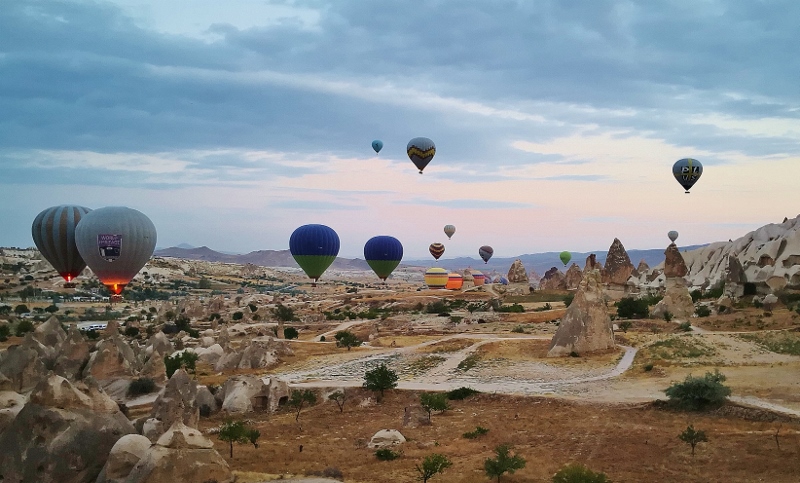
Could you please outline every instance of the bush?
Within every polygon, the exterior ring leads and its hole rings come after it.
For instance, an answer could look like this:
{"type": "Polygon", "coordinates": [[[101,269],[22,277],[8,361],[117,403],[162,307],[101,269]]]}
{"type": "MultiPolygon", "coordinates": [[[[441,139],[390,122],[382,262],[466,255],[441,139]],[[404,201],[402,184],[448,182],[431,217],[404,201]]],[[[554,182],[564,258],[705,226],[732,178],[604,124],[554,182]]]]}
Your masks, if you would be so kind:
{"type": "Polygon", "coordinates": [[[633,326],[632,322],[628,321],[624,321],[618,324],[619,329],[623,331],[625,333],[633,326]]]}
{"type": "Polygon", "coordinates": [[[137,327],[130,326],[126,326],[124,333],[124,335],[128,336],[129,337],[135,337],[139,335],[140,331],[137,327]]]}
{"type": "Polygon", "coordinates": [[[96,330],[92,329],[87,331],[86,330],[85,336],[90,340],[97,340],[100,336],[100,335],[96,330]]]}
{"type": "Polygon", "coordinates": [[[244,315],[243,312],[239,311],[235,312],[234,312],[232,316],[232,320],[242,320],[244,315]]]}
{"type": "Polygon", "coordinates": [[[489,430],[478,425],[474,431],[467,432],[463,434],[463,437],[467,439],[475,439],[482,435],[486,434],[489,430]]]}
{"type": "Polygon", "coordinates": [[[156,385],[154,380],[150,378],[139,378],[132,381],[129,386],[127,392],[128,396],[133,397],[144,394],[152,393],[156,389],[156,385]]]}
{"type": "Polygon", "coordinates": [[[461,387],[445,393],[448,400],[463,400],[473,395],[481,393],[479,391],[468,387],[461,387]]]}
{"type": "Polygon", "coordinates": [[[714,373],[707,372],[703,377],[695,377],[688,375],[684,381],[672,384],[665,392],[671,403],[681,408],[695,411],[699,411],[718,406],[722,404],[731,393],[731,390],[722,383],[727,379],[717,368],[714,373]]]}
{"type": "Polygon", "coordinates": [[[273,315],[279,320],[286,322],[297,321],[297,317],[294,315],[294,310],[279,303],[273,310],[273,315]]]}
{"type": "Polygon", "coordinates": [[[4,325],[0,325],[0,342],[4,342],[8,340],[8,336],[9,337],[11,332],[10,327],[6,324],[2,324],[4,325]]]}
{"type": "Polygon", "coordinates": [[[612,483],[605,474],[601,472],[594,472],[587,467],[579,463],[573,463],[567,465],[562,468],[553,476],[552,481],[554,483],[612,483]]]}
{"type": "Polygon", "coordinates": [[[511,305],[503,305],[499,307],[498,312],[509,313],[523,313],[526,311],[522,305],[516,303],[511,305]]]}
{"type": "Polygon", "coordinates": [[[396,459],[400,457],[400,453],[394,451],[388,448],[383,448],[376,450],[375,455],[379,461],[390,461],[396,459]]]}
{"type": "Polygon", "coordinates": [[[650,372],[654,368],[654,364],[652,363],[647,363],[646,365],[645,363],[644,370],[646,372],[650,372]]]}
{"type": "Polygon", "coordinates": [[[198,354],[191,352],[185,351],[181,353],[171,356],[165,356],[164,361],[166,368],[167,377],[171,378],[175,371],[182,368],[189,373],[194,373],[197,359],[198,359],[198,354]]]}
{"type": "Polygon", "coordinates": [[[292,327],[285,327],[284,330],[284,338],[287,339],[296,339],[300,336],[298,330],[292,327]]]}
{"type": "Polygon", "coordinates": [[[513,333],[525,333],[525,332],[524,328],[520,325],[515,327],[510,331],[513,333]]]}
{"type": "Polygon", "coordinates": [[[31,321],[27,320],[21,320],[17,325],[15,331],[15,335],[18,337],[24,337],[25,334],[34,330],[34,327],[31,321]]]}
{"type": "Polygon", "coordinates": [[[627,297],[620,300],[617,304],[617,315],[621,318],[647,318],[649,315],[649,310],[647,301],[643,299],[636,299],[627,297]]]}
{"type": "Polygon", "coordinates": [[[565,296],[564,295],[563,301],[565,306],[568,308],[574,299],[574,294],[569,294],[565,296]]]}
{"type": "Polygon", "coordinates": [[[679,329],[685,332],[689,332],[693,330],[692,329],[690,322],[687,321],[680,324],[678,326],[679,329]]]}
{"type": "Polygon", "coordinates": [[[711,310],[707,307],[702,305],[698,307],[697,307],[695,312],[698,317],[707,317],[711,315],[711,310]]]}
{"type": "Polygon", "coordinates": [[[337,342],[337,347],[346,347],[349,351],[352,347],[356,347],[361,346],[362,342],[356,335],[349,331],[345,330],[343,331],[339,331],[333,336],[337,342]]]}
{"type": "Polygon", "coordinates": [[[701,290],[697,289],[694,290],[690,292],[690,293],[693,303],[695,303],[702,298],[703,295],[701,290]]]}

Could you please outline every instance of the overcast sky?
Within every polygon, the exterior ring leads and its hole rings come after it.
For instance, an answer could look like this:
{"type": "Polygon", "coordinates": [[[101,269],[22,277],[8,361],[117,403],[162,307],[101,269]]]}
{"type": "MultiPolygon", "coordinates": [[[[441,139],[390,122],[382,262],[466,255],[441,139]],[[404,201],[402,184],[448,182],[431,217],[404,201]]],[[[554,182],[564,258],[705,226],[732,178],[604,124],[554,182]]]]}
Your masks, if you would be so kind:
{"type": "Polygon", "coordinates": [[[800,212],[800,1],[514,1],[216,0],[0,1],[0,246],[33,246],[29,227],[39,211],[57,204],[77,204],[93,208],[120,204],[141,210],[155,222],[161,248],[184,242],[230,252],[287,248],[291,231],[305,223],[324,223],[339,232],[342,256],[363,258],[363,244],[373,235],[393,235],[403,242],[407,259],[426,256],[429,243],[445,242],[445,257],[476,256],[478,247],[487,243],[502,257],[546,251],[606,249],[617,236],[627,248],[666,247],[668,230],[679,230],[681,245],[726,240],[800,212]],[[704,175],[688,196],[670,174],[673,162],[691,156],[704,163],[704,175]],[[405,154],[407,141],[420,135],[435,141],[437,154],[421,176],[405,154]],[[454,223],[457,233],[448,241],[441,228],[454,223]],[[378,155],[370,145],[374,138],[385,142],[378,155]]]}

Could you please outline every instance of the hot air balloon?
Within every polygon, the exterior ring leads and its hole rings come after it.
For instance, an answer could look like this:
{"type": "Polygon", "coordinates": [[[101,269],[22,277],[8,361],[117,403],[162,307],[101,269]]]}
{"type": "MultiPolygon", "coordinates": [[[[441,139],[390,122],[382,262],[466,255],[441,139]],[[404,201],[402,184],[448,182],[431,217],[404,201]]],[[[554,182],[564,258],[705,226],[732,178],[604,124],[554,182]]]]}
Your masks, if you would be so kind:
{"type": "Polygon", "coordinates": [[[435,145],[432,140],[424,137],[418,137],[410,140],[407,146],[407,154],[411,160],[419,170],[419,173],[422,174],[424,169],[434,156],[436,151],[435,145]]]}
{"type": "Polygon", "coordinates": [[[486,277],[485,276],[482,272],[476,270],[472,270],[471,273],[473,277],[473,282],[475,286],[479,286],[484,285],[486,277]]]}
{"type": "Polygon", "coordinates": [[[560,259],[564,265],[565,266],[568,264],[571,259],[571,253],[567,251],[562,251],[559,256],[560,259]]]}
{"type": "Polygon", "coordinates": [[[455,232],[456,230],[455,226],[449,224],[444,226],[444,232],[448,237],[449,240],[455,232]]]}
{"type": "Polygon", "coordinates": [[[479,253],[480,257],[484,260],[485,263],[488,263],[489,259],[492,257],[493,253],[493,248],[487,245],[486,245],[479,248],[479,253]]]}
{"type": "Polygon", "coordinates": [[[148,261],[152,255],[157,241],[156,228],[148,217],[137,210],[125,207],[114,206],[101,208],[90,212],[83,216],[75,230],[75,239],[78,251],[89,267],[114,296],[119,296],[123,289],[148,261]]]}
{"type": "Polygon", "coordinates": [[[73,279],[77,277],[86,266],[78,251],[75,241],[75,228],[83,216],[92,210],[81,206],[61,205],[48,208],[39,213],[34,220],[32,226],[32,236],[35,244],[43,256],[66,281],[64,288],[74,288],[73,279]]]}
{"type": "Polygon", "coordinates": [[[432,243],[429,247],[429,251],[433,257],[437,260],[442,256],[445,251],[445,246],[441,243],[432,243]]]}
{"type": "Polygon", "coordinates": [[[317,224],[309,224],[297,228],[290,237],[289,243],[290,251],[293,257],[309,278],[313,279],[312,286],[316,286],[317,280],[334,261],[339,251],[340,241],[336,232],[328,226],[317,224]]]}
{"type": "Polygon", "coordinates": [[[683,187],[686,191],[687,195],[692,187],[698,180],[702,174],[703,170],[702,164],[697,160],[690,158],[685,158],[677,161],[673,166],[672,171],[675,178],[683,187]]]}
{"type": "Polygon", "coordinates": [[[678,237],[679,235],[680,234],[676,231],[673,230],[668,232],[668,238],[674,243],[678,237]]]}
{"type": "Polygon", "coordinates": [[[376,153],[379,153],[381,150],[383,146],[383,142],[380,140],[375,140],[373,141],[372,142],[372,147],[376,153]]]}
{"type": "Polygon", "coordinates": [[[448,274],[448,280],[446,284],[445,288],[449,290],[460,290],[463,286],[463,276],[458,273],[453,272],[448,274]]]}
{"type": "Polygon", "coordinates": [[[439,267],[433,267],[428,269],[425,273],[424,277],[425,283],[430,289],[444,289],[449,281],[449,276],[447,270],[439,267]]]}
{"type": "Polygon", "coordinates": [[[364,256],[366,261],[380,279],[385,280],[399,264],[403,256],[403,247],[399,240],[390,236],[377,236],[368,240],[364,247],[364,256]]]}

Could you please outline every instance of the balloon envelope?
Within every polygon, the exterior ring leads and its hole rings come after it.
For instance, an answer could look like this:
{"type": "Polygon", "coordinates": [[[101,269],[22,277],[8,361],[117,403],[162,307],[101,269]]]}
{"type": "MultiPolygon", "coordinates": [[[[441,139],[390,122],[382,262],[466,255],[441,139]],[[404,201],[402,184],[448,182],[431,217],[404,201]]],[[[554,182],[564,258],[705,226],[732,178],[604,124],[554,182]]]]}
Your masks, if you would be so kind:
{"type": "Polygon", "coordinates": [[[455,232],[456,230],[455,226],[449,224],[444,226],[444,232],[447,236],[449,240],[455,232]]]}
{"type": "Polygon", "coordinates": [[[668,232],[668,238],[674,243],[678,237],[679,236],[678,232],[673,230],[668,232]]]}
{"type": "Polygon", "coordinates": [[[68,283],[78,276],[87,265],[78,251],[75,240],[75,228],[85,214],[91,211],[88,207],[69,205],[61,205],[45,209],[36,216],[32,225],[32,236],[35,244],[43,256],[68,283]]]}
{"type": "Polygon", "coordinates": [[[383,142],[379,140],[375,140],[373,141],[372,142],[372,147],[376,153],[379,153],[381,150],[383,146],[383,142]]]}
{"type": "Polygon", "coordinates": [[[157,240],[156,228],[148,217],[137,210],[125,207],[114,206],[101,208],[87,213],[78,224],[75,231],[76,245],[83,259],[98,278],[114,295],[119,295],[125,287],[141,269],[152,256],[157,240]]]}
{"type": "Polygon", "coordinates": [[[488,263],[489,259],[493,256],[493,251],[492,247],[488,246],[483,246],[479,248],[479,253],[480,257],[484,260],[485,263],[488,263]]]}
{"type": "Polygon", "coordinates": [[[445,288],[449,290],[460,290],[463,286],[463,276],[458,273],[448,273],[448,280],[446,284],[445,288]]]}
{"type": "Polygon", "coordinates": [[[429,251],[433,257],[437,260],[442,256],[445,251],[445,246],[441,243],[434,243],[429,246],[429,251]]]}
{"type": "Polygon", "coordinates": [[[418,137],[410,140],[407,146],[407,152],[408,156],[414,164],[419,170],[419,173],[422,174],[423,170],[435,155],[436,151],[435,145],[432,140],[424,137],[418,137]]]}
{"type": "Polygon", "coordinates": [[[403,256],[403,248],[401,242],[396,238],[389,236],[377,236],[368,240],[364,247],[364,256],[366,261],[380,279],[385,280],[399,264],[403,256]]]}
{"type": "Polygon", "coordinates": [[[444,289],[449,281],[449,276],[447,270],[439,267],[432,267],[427,270],[424,276],[425,284],[431,289],[444,289]]]}
{"type": "Polygon", "coordinates": [[[340,246],[340,241],[336,232],[328,226],[317,224],[308,224],[297,228],[290,237],[289,244],[290,251],[294,259],[309,277],[316,281],[333,262],[338,254],[340,246]]]}
{"type": "Polygon", "coordinates": [[[686,191],[687,194],[691,188],[699,179],[703,171],[703,166],[699,161],[691,158],[684,158],[675,162],[672,169],[673,174],[675,178],[683,187],[686,191]]]}
{"type": "Polygon", "coordinates": [[[485,275],[481,272],[474,270],[471,273],[473,277],[473,282],[475,286],[479,286],[484,285],[486,279],[485,275]]]}
{"type": "Polygon", "coordinates": [[[571,253],[567,251],[562,251],[559,256],[560,259],[564,265],[565,267],[571,259],[571,253]]]}

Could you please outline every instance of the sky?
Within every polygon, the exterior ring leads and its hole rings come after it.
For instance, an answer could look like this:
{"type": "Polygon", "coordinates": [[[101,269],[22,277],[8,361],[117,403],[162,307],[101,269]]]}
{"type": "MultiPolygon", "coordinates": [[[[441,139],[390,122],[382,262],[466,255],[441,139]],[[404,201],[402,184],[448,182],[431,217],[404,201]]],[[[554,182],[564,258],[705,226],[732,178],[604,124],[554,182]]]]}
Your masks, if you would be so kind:
{"type": "Polygon", "coordinates": [[[29,227],[37,214],[51,205],[74,204],[95,208],[120,204],[142,211],[156,224],[160,248],[184,243],[232,252],[288,248],[289,235],[300,225],[317,222],[334,228],[341,240],[340,257],[363,257],[363,244],[374,235],[393,235],[404,244],[405,258],[425,258],[430,242],[445,242],[445,258],[477,255],[478,246],[491,245],[499,257],[541,252],[602,250],[618,237],[628,249],[666,247],[668,230],[678,230],[683,245],[735,239],[762,225],[797,216],[800,173],[800,28],[800,1],[509,1],[417,0],[410,2],[335,0],[210,0],[0,1],[0,246],[33,246],[29,227]],[[687,156],[701,160],[705,172],[688,196],[671,175],[672,163],[687,156]],[[421,176],[405,153],[409,139],[425,135],[437,144],[435,156],[421,176]],[[445,223],[457,226],[451,241],[442,233],[445,223]],[[375,138],[385,143],[378,155],[370,147],[375,138]]]}

